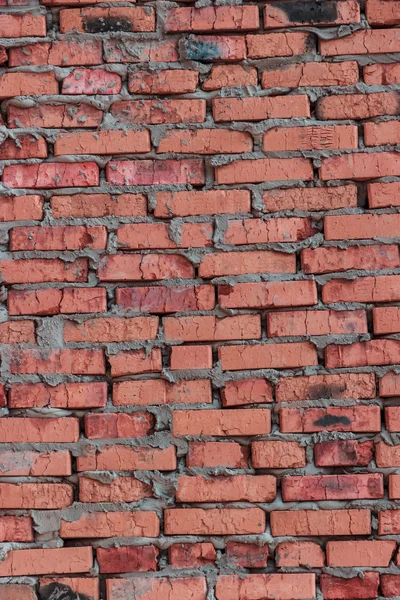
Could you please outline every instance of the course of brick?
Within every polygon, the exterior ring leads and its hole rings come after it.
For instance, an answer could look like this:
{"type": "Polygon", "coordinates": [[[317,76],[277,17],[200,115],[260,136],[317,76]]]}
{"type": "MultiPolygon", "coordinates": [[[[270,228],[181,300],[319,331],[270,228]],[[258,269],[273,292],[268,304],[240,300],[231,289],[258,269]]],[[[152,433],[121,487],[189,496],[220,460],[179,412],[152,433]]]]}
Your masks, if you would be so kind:
{"type": "Polygon", "coordinates": [[[195,1],[0,0],[0,543],[0,600],[364,600],[400,596],[400,34],[400,0],[207,0],[195,1]]]}

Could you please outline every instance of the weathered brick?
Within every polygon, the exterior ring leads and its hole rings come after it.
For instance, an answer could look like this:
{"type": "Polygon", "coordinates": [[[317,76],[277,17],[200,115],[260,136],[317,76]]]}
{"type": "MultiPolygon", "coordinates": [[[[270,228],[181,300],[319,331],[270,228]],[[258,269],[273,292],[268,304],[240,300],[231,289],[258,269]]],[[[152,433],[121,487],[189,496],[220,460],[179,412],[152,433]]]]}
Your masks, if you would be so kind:
{"type": "Polygon", "coordinates": [[[245,509],[235,508],[212,508],[208,509],[194,508],[173,508],[164,510],[164,517],[165,519],[164,528],[166,535],[182,535],[186,534],[195,535],[239,535],[257,533],[264,533],[266,520],[265,513],[261,508],[249,508],[245,509]]]}

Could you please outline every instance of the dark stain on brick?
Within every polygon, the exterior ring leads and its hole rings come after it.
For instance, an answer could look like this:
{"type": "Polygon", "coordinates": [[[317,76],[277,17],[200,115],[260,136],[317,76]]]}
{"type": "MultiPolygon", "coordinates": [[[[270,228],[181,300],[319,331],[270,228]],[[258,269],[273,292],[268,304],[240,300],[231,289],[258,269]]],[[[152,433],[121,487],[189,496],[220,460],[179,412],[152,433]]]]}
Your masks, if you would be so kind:
{"type": "Polygon", "coordinates": [[[357,463],[358,457],[355,442],[351,440],[345,440],[339,442],[339,446],[340,460],[344,460],[348,461],[352,463],[357,463]]]}
{"type": "Polygon", "coordinates": [[[132,23],[127,19],[122,19],[118,17],[109,17],[105,18],[101,17],[96,18],[92,17],[84,20],[83,25],[84,31],[88,33],[95,33],[118,32],[132,32],[132,23]]]}
{"type": "Polygon", "coordinates": [[[310,1],[294,2],[274,2],[272,6],[284,12],[289,20],[294,23],[328,23],[333,22],[338,18],[337,3],[332,1],[314,2],[310,1]]]}
{"type": "Polygon", "coordinates": [[[54,582],[39,589],[39,594],[40,600],[93,600],[93,599],[84,594],[75,592],[67,585],[55,582],[54,582]]]}
{"type": "Polygon", "coordinates": [[[327,399],[336,398],[340,398],[342,394],[346,389],[346,385],[344,384],[331,384],[333,385],[325,384],[320,384],[314,385],[309,387],[308,393],[306,399],[310,400],[327,399]]]}
{"type": "Polygon", "coordinates": [[[184,44],[185,55],[188,60],[205,61],[214,60],[220,58],[220,51],[218,45],[210,42],[206,42],[198,40],[186,40],[184,44]]]}
{"type": "Polygon", "coordinates": [[[348,417],[344,416],[337,416],[328,414],[313,422],[315,423],[312,423],[316,426],[326,427],[331,426],[342,424],[343,425],[350,425],[351,421],[348,417]]]}

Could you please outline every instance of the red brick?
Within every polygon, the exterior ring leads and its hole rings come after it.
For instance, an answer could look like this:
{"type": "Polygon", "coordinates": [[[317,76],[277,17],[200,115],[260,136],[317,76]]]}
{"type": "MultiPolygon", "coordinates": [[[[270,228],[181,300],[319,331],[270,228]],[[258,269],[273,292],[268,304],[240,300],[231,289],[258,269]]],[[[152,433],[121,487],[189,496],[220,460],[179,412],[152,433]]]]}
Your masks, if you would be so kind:
{"type": "Polygon", "coordinates": [[[328,216],[324,218],[324,222],[325,240],[332,240],[363,239],[388,237],[388,238],[397,236],[400,225],[400,215],[392,214],[387,215],[383,214],[378,215],[374,214],[358,214],[360,215],[332,216],[328,216]]]}
{"type": "Polygon", "coordinates": [[[179,241],[174,241],[169,225],[162,223],[138,223],[121,225],[117,231],[117,238],[119,246],[121,250],[137,249],[167,249],[197,247],[203,248],[212,245],[213,228],[211,223],[182,223],[180,234],[179,241]]]}
{"type": "Polygon", "coordinates": [[[157,570],[157,565],[158,549],[154,546],[123,546],[112,548],[98,548],[96,552],[97,560],[99,564],[100,573],[120,573],[148,571],[153,571],[157,570]]]}
{"type": "Polygon", "coordinates": [[[306,466],[306,459],[305,448],[301,446],[298,442],[288,441],[256,441],[251,444],[252,460],[252,464],[254,468],[265,469],[297,468],[306,466]]]}
{"type": "Polygon", "coordinates": [[[270,433],[270,411],[265,409],[234,409],[220,410],[217,409],[213,410],[175,410],[173,413],[173,434],[178,437],[187,436],[216,436],[220,437],[231,436],[237,436],[260,435],[270,433]]]}
{"type": "Polygon", "coordinates": [[[400,395],[400,377],[396,372],[390,371],[383,376],[379,380],[379,395],[385,397],[396,396],[400,395]]]}
{"type": "Polygon", "coordinates": [[[317,303],[317,293],[315,281],[295,281],[269,282],[235,283],[235,285],[222,285],[218,286],[218,295],[219,303],[222,308],[265,308],[313,305],[317,303]]]}
{"type": "MultiPolygon", "coordinates": [[[[182,58],[192,61],[205,61],[209,62],[222,61],[240,61],[246,59],[247,55],[245,36],[197,35],[192,34],[182,39],[180,51],[182,58]]],[[[231,72],[232,65],[223,65],[224,69],[231,72]]],[[[246,71],[249,73],[248,77],[251,77],[249,72],[254,72],[252,68],[246,67],[246,71]]],[[[213,77],[213,68],[211,72],[211,77],[213,77]]],[[[219,66],[217,72],[221,72],[219,66]]],[[[239,65],[234,65],[234,67],[239,67],[239,65]]],[[[203,89],[206,89],[203,84],[203,89]]]]}
{"type": "Polygon", "coordinates": [[[159,525],[159,519],[156,513],[152,511],[115,512],[104,512],[84,513],[78,519],[71,521],[61,520],[60,537],[65,539],[94,538],[127,537],[158,537],[160,528],[159,525]]]}
{"type": "Polygon", "coordinates": [[[35,338],[34,321],[5,321],[0,324],[0,343],[4,344],[35,343],[35,338]]]}
{"type": "Polygon", "coordinates": [[[324,285],[322,291],[322,298],[325,303],[336,302],[372,302],[377,303],[384,302],[388,302],[400,300],[400,278],[397,276],[382,276],[378,277],[365,277],[352,280],[331,280],[324,285]]]}
{"type": "Polygon", "coordinates": [[[392,446],[382,441],[377,443],[375,448],[376,452],[376,463],[378,467],[387,468],[393,467],[400,466],[400,446],[392,446]]]}
{"type": "Polygon", "coordinates": [[[216,558],[217,558],[214,546],[210,543],[203,542],[205,543],[181,544],[173,544],[168,549],[168,560],[170,565],[175,568],[186,568],[193,569],[200,568],[207,565],[215,565],[216,558]]]}
{"type": "Polygon", "coordinates": [[[263,58],[286,57],[290,57],[303,54],[309,50],[310,42],[310,35],[306,32],[289,32],[285,33],[276,32],[259,35],[247,35],[246,38],[249,58],[263,58]]]}
{"type": "Polygon", "coordinates": [[[106,290],[103,288],[64,288],[60,289],[53,288],[49,289],[21,290],[10,290],[8,296],[8,310],[10,315],[51,315],[64,314],[105,312],[107,308],[106,290]]]}
{"type": "Polygon", "coordinates": [[[190,442],[188,453],[186,456],[186,463],[188,467],[199,467],[206,468],[222,466],[233,468],[247,468],[249,455],[248,447],[242,446],[235,442],[190,442]]]}
{"type": "MultiPolygon", "coordinates": [[[[378,92],[376,93],[366,94],[342,95],[325,97],[318,100],[317,107],[317,117],[324,120],[335,119],[367,119],[384,115],[399,115],[399,97],[397,92],[378,92]]],[[[374,155],[367,155],[370,157],[374,155]]]]}
{"type": "Polygon", "coordinates": [[[123,375],[147,373],[161,371],[162,367],[161,349],[155,348],[150,351],[149,355],[143,350],[120,352],[118,354],[109,356],[109,360],[111,367],[111,375],[114,377],[118,377],[123,375]]]}
{"type": "Polygon", "coordinates": [[[379,573],[371,572],[364,572],[362,578],[358,577],[347,579],[326,574],[322,574],[320,578],[320,586],[324,599],[329,600],[358,600],[373,599],[378,597],[379,577],[379,573]]]}
{"type": "Polygon", "coordinates": [[[215,168],[217,184],[257,183],[267,181],[274,181],[300,179],[308,181],[313,179],[312,167],[309,159],[303,158],[289,158],[285,159],[264,158],[253,160],[238,160],[232,163],[215,168]]]}
{"type": "Polygon", "coordinates": [[[262,88],[293,88],[313,86],[329,87],[330,86],[346,86],[358,84],[359,78],[359,73],[357,61],[346,61],[337,63],[309,62],[290,65],[286,65],[278,69],[264,71],[262,74],[262,88]]]}
{"type": "Polygon", "coordinates": [[[155,339],[158,331],[158,317],[142,317],[124,318],[112,317],[110,318],[99,318],[89,319],[81,323],[76,323],[72,321],[66,321],[64,325],[64,338],[65,342],[89,342],[93,343],[104,342],[127,342],[135,340],[142,340],[155,339]]]}
{"type": "Polygon", "coordinates": [[[89,248],[97,250],[106,248],[107,240],[107,231],[105,227],[101,226],[91,226],[55,226],[16,227],[10,231],[10,251],[44,251],[57,250],[62,251],[89,248]]]}
{"type": "Polygon", "coordinates": [[[131,94],[158,94],[162,95],[191,93],[195,92],[198,84],[198,79],[199,75],[197,71],[181,69],[167,69],[159,71],[135,71],[129,74],[128,89],[131,94]]]}
{"type": "Polygon", "coordinates": [[[305,342],[282,344],[268,344],[258,345],[254,344],[245,346],[239,345],[220,347],[218,351],[221,364],[223,370],[269,369],[287,369],[299,367],[316,365],[318,362],[315,348],[311,343],[305,342]]]}
{"type": "Polygon", "coordinates": [[[33,350],[15,350],[11,357],[11,364],[10,369],[11,373],[20,374],[42,374],[51,373],[85,375],[98,375],[105,374],[106,369],[104,355],[102,350],[72,349],[53,350],[45,349],[37,349],[33,350]]]}
{"type": "Polygon", "coordinates": [[[205,577],[175,578],[162,577],[158,578],[110,579],[106,580],[107,600],[128,600],[135,597],[143,591],[149,599],[154,598],[165,598],[169,596],[184,600],[206,600],[207,588],[205,577]]]}
{"type": "Polygon", "coordinates": [[[57,137],[54,146],[54,155],[66,155],[95,154],[99,155],[108,154],[122,154],[145,153],[151,150],[151,144],[149,132],[145,131],[121,130],[104,130],[97,132],[76,132],[60,134],[57,137]]]}
{"type": "MultiPolygon", "coordinates": [[[[83,127],[96,127],[100,125],[102,121],[103,115],[102,111],[96,107],[84,104],[71,104],[53,105],[44,103],[39,105],[31,107],[21,107],[10,105],[7,107],[8,117],[8,124],[9,128],[22,127],[68,128],[83,127]]],[[[23,75],[29,76],[28,72],[23,75]]],[[[58,93],[58,87],[55,93],[58,93]]]]}
{"type": "Polygon", "coordinates": [[[364,123],[364,141],[366,146],[376,146],[388,144],[397,145],[398,136],[400,132],[399,127],[399,122],[392,120],[380,123],[364,123]]]}
{"type": "Polygon", "coordinates": [[[26,14],[20,13],[4,13],[0,15],[0,37],[5,38],[14,38],[29,37],[33,36],[38,37],[46,37],[46,18],[44,14],[36,15],[27,12],[26,14]]]}
{"type": "Polygon", "coordinates": [[[178,477],[176,497],[176,501],[185,503],[196,502],[239,502],[243,501],[252,502],[270,502],[274,500],[276,496],[276,478],[270,475],[240,475],[225,477],[211,478],[208,476],[188,476],[182,475],[178,477]]]}
{"type": "Polygon", "coordinates": [[[374,308],[372,312],[373,312],[373,317],[374,333],[377,335],[381,335],[395,333],[400,332],[400,309],[397,307],[388,307],[384,308],[374,308]]]}
{"type": "MultiPolygon", "coordinates": [[[[34,536],[32,524],[32,519],[29,517],[1,516],[0,519],[0,538],[1,542],[30,542],[34,541],[34,536]]],[[[2,595],[0,590],[0,600],[2,595]]]]}
{"type": "Polygon", "coordinates": [[[230,317],[219,318],[211,316],[164,317],[163,322],[164,335],[167,341],[199,342],[204,341],[242,340],[261,338],[261,321],[259,315],[238,315],[230,317]]]}
{"type": "Polygon", "coordinates": [[[147,435],[152,428],[153,424],[153,416],[147,413],[142,413],[136,412],[131,414],[121,413],[91,414],[86,414],[84,419],[85,425],[85,434],[88,439],[119,438],[139,437],[147,435]]]}
{"type": "Polygon", "coordinates": [[[290,568],[296,567],[307,568],[322,568],[325,564],[325,555],[323,550],[317,543],[311,542],[283,542],[278,545],[275,550],[275,562],[277,567],[290,568]]]}
{"type": "MultiPolygon", "coordinates": [[[[400,475],[390,474],[389,477],[389,499],[400,499],[400,475]]],[[[398,564],[398,559],[396,559],[396,564],[398,564]]]]}
{"type": "Polygon", "coordinates": [[[6,196],[0,197],[0,222],[32,220],[41,220],[43,217],[43,197],[36,195],[30,195],[28,196],[6,196]]]}
{"type": "Polygon", "coordinates": [[[235,541],[230,541],[226,543],[225,558],[229,566],[239,566],[247,568],[263,568],[267,567],[269,553],[269,549],[268,545],[261,545],[237,542],[235,541]]]}
{"type": "Polygon", "coordinates": [[[167,471],[176,469],[176,453],[174,445],[163,449],[142,446],[137,448],[120,445],[114,445],[112,446],[105,446],[98,450],[94,447],[87,447],[84,451],[83,455],[77,457],[77,471],[83,471],[90,470],[111,471],[155,470],[167,471]]]}
{"type": "MultiPolygon", "coordinates": [[[[364,80],[367,85],[385,85],[396,84],[400,82],[400,63],[386,64],[378,64],[366,65],[363,70],[364,80]]],[[[383,33],[385,30],[380,31],[374,31],[375,34],[383,33]]],[[[392,30],[391,33],[396,32],[396,30],[392,30]]],[[[371,34],[372,30],[370,30],[371,34]]]]}
{"type": "Polygon", "coordinates": [[[374,474],[328,475],[304,476],[290,476],[282,479],[282,497],[285,502],[297,501],[331,500],[374,499],[383,498],[384,494],[383,483],[383,475],[379,473],[374,474]]]}
{"type": "Polygon", "coordinates": [[[193,346],[186,345],[184,346],[176,346],[171,348],[170,363],[170,370],[191,369],[211,369],[213,364],[212,349],[211,345],[193,346]]]}
{"type": "Polygon", "coordinates": [[[215,295],[213,286],[209,285],[201,285],[197,286],[176,286],[170,287],[164,286],[121,288],[116,289],[116,302],[121,310],[131,313],[141,312],[154,313],[166,313],[182,311],[212,310],[215,305],[215,295]]]}
{"type": "Polygon", "coordinates": [[[99,33],[99,29],[104,32],[111,31],[120,31],[120,26],[118,19],[122,20],[124,24],[123,31],[134,32],[149,32],[155,30],[155,16],[154,9],[149,7],[113,7],[109,8],[89,8],[60,10],[60,33],[66,33],[75,31],[85,33],[99,33]]]}
{"type": "Polygon", "coordinates": [[[300,210],[309,211],[332,210],[342,208],[357,207],[357,188],[353,185],[346,186],[326,187],[277,189],[264,192],[263,196],[264,210],[270,212],[285,210],[300,210]]]}
{"type": "Polygon", "coordinates": [[[394,206],[398,206],[400,203],[399,196],[400,186],[400,182],[394,182],[390,183],[375,183],[367,185],[369,206],[371,208],[384,208],[394,206]]]}
{"type": "Polygon", "coordinates": [[[46,549],[42,548],[10,551],[0,565],[0,577],[13,577],[35,575],[50,574],[85,573],[90,571],[93,564],[92,551],[92,547],[77,547],[73,548],[52,548],[46,549]]]}
{"type": "Polygon", "coordinates": [[[346,335],[358,333],[368,333],[367,320],[366,312],[361,310],[353,311],[304,311],[285,312],[271,312],[267,314],[267,321],[268,335],[271,337],[294,336],[317,335],[346,335]]]}
{"type": "Polygon", "coordinates": [[[105,61],[111,63],[140,63],[149,61],[152,62],[179,62],[177,43],[173,40],[165,40],[161,41],[153,40],[146,41],[124,40],[122,44],[120,39],[104,39],[103,42],[105,61]]]}
{"type": "Polygon", "coordinates": [[[391,598],[397,595],[400,583],[400,575],[392,574],[382,574],[380,578],[380,582],[381,594],[386,598],[391,598]]]}
{"type": "Polygon", "coordinates": [[[204,256],[199,268],[199,276],[205,278],[210,278],[228,275],[240,275],[250,273],[294,273],[296,270],[295,262],[296,258],[294,254],[286,254],[282,252],[266,251],[247,251],[245,252],[228,252],[209,254],[204,256]]]}
{"type": "Polygon", "coordinates": [[[358,3],[354,0],[340,0],[335,3],[334,11],[331,5],[325,1],[321,2],[305,3],[301,8],[297,6],[295,1],[285,3],[285,8],[278,3],[272,2],[267,3],[264,8],[264,26],[266,29],[271,28],[288,27],[319,24],[317,26],[337,25],[360,22],[360,8],[358,3]]]}
{"type": "MultiPolygon", "coordinates": [[[[310,111],[309,101],[307,95],[297,95],[295,96],[256,97],[234,98],[217,98],[212,101],[213,116],[215,121],[219,122],[240,121],[258,121],[276,118],[288,119],[298,117],[310,117],[310,111]]],[[[271,163],[271,159],[261,159],[256,163],[261,164],[260,160],[265,164],[271,163]]]]}
{"type": "Polygon", "coordinates": [[[400,263],[399,248],[394,245],[376,245],[374,246],[352,246],[346,249],[332,247],[326,248],[306,249],[301,252],[301,258],[302,270],[306,273],[320,273],[339,272],[356,269],[362,269],[375,270],[396,268],[400,263]]]}
{"type": "Polygon", "coordinates": [[[225,214],[232,214],[250,212],[251,208],[251,201],[250,192],[246,190],[210,190],[206,191],[185,191],[163,192],[156,193],[156,206],[154,210],[154,217],[165,218],[204,215],[225,214]]]}
{"type": "Polygon", "coordinates": [[[112,185],[146,185],[181,184],[200,185],[204,183],[204,167],[202,159],[186,159],[184,160],[161,160],[111,161],[107,164],[106,171],[107,181],[112,185]]]}
{"type": "Polygon", "coordinates": [[[234,131],[223,129],[212,129],[190,130],[178,129],[180,130],[167,130],[161,138],[157,148],[157,153],[168,153],[170,152],[188,154],[226,154],[252,152],[253,144],[252,136],[246,132],[234,131]]]}
{"type": "Polygon", "coordinates": [[[7,398],[5,389],[3,384],[0,384],[0,407],[2,408],[7,406],[7,398]]]}
{"type": "Polygon", "coordinates": [[[276,400],[279,402],[284,401],[313,400],[337,398],[338,399],[363,399],[375,397],[375,374],[351,373],[344,374],[332,374],[297,377],[292,377],[282,378],[276,386],[276,400]]]}
{"type": "Polygon", "coordinates": [[[363,509],[335,510],[305,510],[271,511],[271,528],[273,536],[300,536],[304,537],[313,536],[344,536],[367,535],[371,534],[371,514],[369,510],[363,509]]]}
{"type": "Polygon", "coordinates": [[[307,127],[275,127],[268,130],[263,136],[263,147],[266,152],[304,150],[348,149],[356,149],[358,146],[358,132],[356,126],[320,126],[316,125],[307,127]]]}
{"type": "Polygon", "coordinates": [[[311,573],[273,573],[271,574],[224,575],[220,575],[217,580],[215,591],[217,600],[245,600],[252,597],[266,600],[284,600],[288,598],[295,598],[298,600],[309,600],[315,596],[315,574],[311,573]]]}
{"type": "Polygon", "coordinates": [[[155,280],[183,278],[192,278],[194,274],[194,270],[192,264],[183,256],[179,255],[145,254],[147,255],[133,254],[126,255],[122,254],[116,254],[104,257],[100,262],[99,271],[99,279],[102,281],[126,281],[155,280]]]}
{"type": "Polygon", "coordinates": [[[93,94],[102,95],[119,94],[121,90],[122,84],[120,75],[112,72],[101,69],[89,69],[79,68],[74,70],[62,80],[62,93],[70,95],[95,95],[93,94]]]}
{"type": "Polygon", "coordinates": [[[39,484],[29,483],[16,484],[6,483],[0,483],[0,509],[61,509],[70,506],[73,502],[73,489],[71,485],[65,484],[37,483],[39,484]]]}
{"type": "Polygon", "coordinates": [[[385,365],[395,364],[400,362],[400,341],[383,339],[370,340],[372,341],[355,343],[347,346],[327,346],[325,352],[325,360],[326,368],[353,367],[362,366],[385,365]]]}
{"type": "Polygon", "coordinates": [[[261,508],[248,508],[244,509],[236,508],[212,508],[208,509],[194,508],[173,508],[164,510],[164,530],[167,535],[236,535],[264,533],[266,520],[265,513],[261,508]]]}
{"type": "Polygon", "coordinates": [[[147,380],[142,380],[126,381],[115,383],[113,387],[113,406],[137,406],[179,404],[212,403],[212,392],[209,380],[186,380],[169,383],[163,379],[147,380]]]}
{"type": "Polygon", "coordinates": [[[224,243],[239,245],[259,243],[295,242],[302,241],[310,237],[317,232],[311,225],[311,220],[294,217],[292,218],[277,218],[266,221],[260,219],[230,220],[225,230],[224,237],[224,243]]]}
{"type": "MultiPolygon", "coordinates": [[[[50,72],[32,73],[34,72],[9,72],[0,75],[0,99],[11,98],[15,96],[25,96],[23,95],[39,96],[45,94],[59,94],[59,85],[54,73],[50,72]]],[[[0,14],[0,17],[5,16],[0,14]]]]}
{"type": "Polygon", "coordinates": [[[376,26],[383,25],[396,25],[400,24],[400,3],[397,1],[391,1],[389,5],[385,1],[379,0],[368,0],[365,5],[367,19],[370,25],[376,26]]]}
{"type": "Polygon", "coordinates": [[[147,206],[146,197],[141,194],[131,194],[130,193],[117,195],[97,194],[78,194],[71,196],[53,196],[50,200],[53,218],[74,217],[83,218],[87,217],[90,218],[112,216],[121,217],[128,216],[126,217],[147,216],[147,206]]]}
{"type": "Polygon", "coordinates": [[[400,406],[391,406],[385,408],[385,419],[386,427],[388,431],[396,432],[400,432],[400,406]]]}
{"type": "Polygon", "coordinates": [[[79,501],[89,503],[102,503],[135,502],[152,496],[152,490],[150,486],[132,477],[124,476],[113,479],[111,483],[104,483],[88,477],[80,477],[79,482],[79,501]]]}
{"type": "Polygon", "coordinates": [[[77,442],[79,438],[79,420],[75,418],[62,417],[58,418],[53,418],[17,417],[4,417],[0,418],[0,437],[1,443],[66,443],[77,442]]]}
{"type": "Polygon", "coordinates": [[[0,146],[0,160],[18,160],[28,158],[47,158],[47,144],[43,137],[36,135],[35,136],[29,135],[20,135],[14,139],[10,138],[6,139],[0,146]]]}
{"type": "Polygon", "coordinates": [[[40,585],[39,592],[44,595],[58,593],[76,593],[79,595],[88,597],[88,600],[100,600],[99,579],[94,577],[64,577],[52,578],[46,577],[39,580],[40,585]]]}
{"type": "Polygon", "coordinates": [[[99,168],[96,163],[92,162],[80,163],[58,163],[54,162],[28,165],[9,165],[4,168],[2,180],[6,187],[23,188],[46,188],[81,187],[95,186],[99,184],[99,168]]]}
{"type": "Polygon", "coordinates": [[[209,91],[217,90],[228,87],[257,86],[258,84],[258,77],[257,70],[253,67],[244,67],[240,65],[229,65],[226,64],[213,66],[209,76],[202,84],[202,90],[209,91]]]}
{"type": "Polygon", "coordinates": [[[50,281],[54,283],[59,282],[85,282],[87,279],[87,263],[86,259],[78,259],[70,263],[65,262],[59,259],[31,259],[24,260],[6,260],[0,261],[0,271],[1,279],[3,284],[25,283],[42,283],[50,281]]]}
{"type": "Polygon", "coordinates": [[[205,120],[206,112],[206,104],[205,100],[199,99],[163,99],[159,100],[149,99],[142,99],[138,100],[126,100],[118,101],[112,104],[110,111],[117,123],[124,124],[142,124],[146,123],[151,124],[178,123],[200,123],[205,120]]]}
{"type": "Polygon", "coordinates": [[[226,407],[263,403],[269,403],[273,402],[273,389],[271,384],[266,379],[246,379],[244,380],[237,380],[227,381],[224,387],[221,391],[222,404],[226,407]]]}
{"type": "Polygon", "coordinates": [[[340,431],[363,432],[380,432],[381,428],[380,410],[380,406],[354,406],[350,407],[338,407],[299,409],[280,408],[280,430],[284,433],[310,433],[320,431],[340,431]]]}
{"type": "Polygon", "coordinates": [[[55,65],[65,67],[79,65],[95,65],[102,64],[102,46],[100,41],[92,40],[79,41],[59,40],[55,43],[40,43],[30,44],[20,47],[10,48],[9,53],[9,67],[28,66],[55,65]]]}
{"type": "Polygon", "coordinates": [[[56,386],[49,386],[45,384],[12,384],[9,396],[9,408],[42,408],[46,407],[57,408],[93,408],[104,407],[107,401],[107,384],[102,382],[93,382],[89,383],[62,383],[56,386]]]}
{"type": "Polygon", "coordinates": [[[400,510],[383,510],[378,513],[379,526],[378,531],[378,535],[399,534],[400,532],[400,510]]]}
{"type": "Polygon", "coordinates": [[[368,466],[372,460],[373,456],[373,446],[372,442],[361,442],[357,440],[337,440],[333,441],[323,442],[315,444],[314,451],[315,465],[322,467],[368,466]]]}
{"type": "Polygon", "coordinates": [[[68,476],[72,475],[71,458],[69,451],[61,451],[44,453],[32,451],[0,451],[0,476],[30,476],[34,477],[47,476],[68,476]]]}
{"type": "Polygon", "coordinates": [[[237,6],[214,6],[197,8],[193,7],[173,8],[168,12],[165,24],[165,29],[167,32],[188,31],[196,31],[200,32],[205,31],[243,31],[255,29],[259,28],[259,13],[256,6],[237,6]]]}

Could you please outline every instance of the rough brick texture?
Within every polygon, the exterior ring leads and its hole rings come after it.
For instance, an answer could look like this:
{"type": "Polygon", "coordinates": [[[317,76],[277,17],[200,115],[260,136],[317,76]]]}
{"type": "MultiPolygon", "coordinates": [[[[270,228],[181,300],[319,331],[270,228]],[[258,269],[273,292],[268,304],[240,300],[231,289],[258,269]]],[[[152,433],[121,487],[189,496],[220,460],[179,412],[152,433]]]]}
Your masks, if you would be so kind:
{"type": "Polygon", "coordinates": [[[0,0],[0,600],[370,600],[400,596],[400,0],[0,0]]]}

